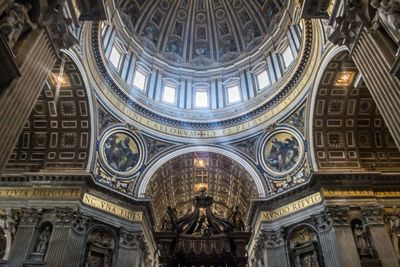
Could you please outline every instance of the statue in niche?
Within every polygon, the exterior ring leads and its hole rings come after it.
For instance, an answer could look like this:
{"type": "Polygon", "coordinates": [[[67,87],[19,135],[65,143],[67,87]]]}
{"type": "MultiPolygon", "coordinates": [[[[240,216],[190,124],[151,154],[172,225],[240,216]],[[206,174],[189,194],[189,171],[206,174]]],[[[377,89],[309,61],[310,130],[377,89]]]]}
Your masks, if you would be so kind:
{"type": "Polygon", "coordinates": [[[0,31],[4,34],[8,44],[10,48],[14,48],[14,47],[20,38],[22,34],[26,32],[29,29],[36,29],[37,26],[31,22],[28,12],[31,10],[32,6],[31,4],[27,3],[25,5],[15,2],[14,2],[6,12],[5,16],[2,20],[0,24],[0,31]]]}
{"type": "Polygon", "coordinates": [[[389,229],[390,231],[394,231],[399,229],[400,225],[400,215],[396,206],[393,206],[391,213],[387,216],[386,217],[386,222],[388,223],[389,229]]]}
{"type": "Polygon", "coordinates": [[[34,253],[45,254],[47,250],[51,234],[51,230],[49,226],[47,226],[41,233],[36,244],[35,248],[34,253]]]}
{"type": "Polygon", "coordinates": [[[162,222],[161,231],[166,231],[175,230],[176,226],[177,218],[177,212],[175,208],[170,208],[172,207],[168,206],[165,212],[165,214],[162,222]]]}
{"type": "Polygon", "coordinates": [[[228,217],[228,220],[232,223],[234,232],[235,231],[242,232],[245,230],[245,226],[243,220],[243,216],[241,212],[240,211],[238,206],[236,206],[232,208],[228,217]]]}
{"type": "Polygon", "coordinates": [[[8,212],[5,222],[5,229],[9,231],[11,235],[12,240],[15,236],[17,229],[18,219],[19,221],[18,214],[16,213],[10,212],[9,214],[8,212]]]}
{"type": "Polygon", "coordinates": [[[353,232],[355,239],[358,252],[361,258],[366,257],[372,258],[373,256],[373,252],[371,244],[369,242],[366,231],[365,230],[362,225],[358,224],[355,224],[353,231],[353,232]]]}

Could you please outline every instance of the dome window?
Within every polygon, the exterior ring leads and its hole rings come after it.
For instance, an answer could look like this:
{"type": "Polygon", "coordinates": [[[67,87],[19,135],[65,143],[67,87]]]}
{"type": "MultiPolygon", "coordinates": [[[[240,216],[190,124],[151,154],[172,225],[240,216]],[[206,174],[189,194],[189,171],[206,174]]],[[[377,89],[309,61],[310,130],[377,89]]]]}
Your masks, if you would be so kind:
{"type": "Polygon", "coordinates": [[[197,89],[195,92],[195,107],[198,108],[208,108],[209,104],[208,97],[208,91],[204,89],[197,89]]]}
{"type": "Polygon", "coordinates": [[[283,61],[285,69],[289,67],[294,60],[294,56],[292,51],[290,47],[291,46],[287,46],[285,50],[283,51],[282,56],[283,61]]]}
{"type": "Polygon", "coordinates": [[[238,85],[234,85],[236,86],[229,87],[227,88],[228,98],[228,102],[231,103],[235,103],[241,101],[241,97],[240,92],[238,85]]]}
{"type": "Polygon", "coordinates": [[[140,90],[144,91],[146,86],[147,75],[139,68],[135,71],[133,83],[133,86],[136,88],[140,90]]]}
{"type": "Polygon", "coordinates": [[[266,70],[262,70],[262,71],[257,74],[256,73],[259,89],[261,89],[259,90],[264,89],[271,84],[270,79],[266,70]]]}
{"type": "Polygon", "coordinates": [[[112,64],[115,68],[119,69],[121,63],[122,55],[122,54],[115,45],[114,45],[111,50],[111,51],[109,59],[112,64]]]}
{"type": "Polygon", "coordinates": [[[171,104],[175,104],[176,94],[176,87],[173,87],[169,85],[167,85],[164,87],[163,96],[163,102],[165,102],[171,104]]]}

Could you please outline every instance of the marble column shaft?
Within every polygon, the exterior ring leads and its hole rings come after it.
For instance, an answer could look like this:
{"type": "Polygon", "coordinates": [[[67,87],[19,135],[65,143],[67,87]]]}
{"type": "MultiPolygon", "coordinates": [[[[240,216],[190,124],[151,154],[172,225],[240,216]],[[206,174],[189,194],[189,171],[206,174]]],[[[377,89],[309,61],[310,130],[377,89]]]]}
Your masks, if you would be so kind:
{"type": "Polygon", "coordinates": [[[17,231],[13,242],[11,247],[9,257],[6,265],[5,266],[13,267],[17,267],[22,266],[24,261],[27,260],[30,247],[35,230],[35,228],[32,224],[32,226],[19,226],[17,231]]]}
{"type": "Polygon", "coordinates": [[[122,266],[139,267],[140,265],[139,253],[137,249],[130,249],[122,247],[120,247],[118,251],[117,262],[116,266],[122,266]]]}
{"type": "Polygon", "coordinates": [[[390,238],[383,224],[375,224],[369,226],[371,233],[372,240],[373,244],[373,246],[376,250],[381,261],[383,267],[394,267],[399,266],[398,262],[391,243],[390,238]]]}
{"type": "Polygon", "coordinates": [[[67,267],[74,266],[79,266],[83,256],[84,256],[85,250],[85,236],[86,235],[77,233],[71,229],[70,228],[66,241],[64,241],[65,249],[62,263],[63,264],[59,266],[67,267]]]}
{"type": "Polygon", "coordinates": [[[272,267],[282,267],[289,266],[287,259],[286,251],[284,246],[278,246],[280,247],[267,248],[265,249],[264,254],[264,262],[265,266],[272,267]]]}
{"type": "Polygon", "coordinates": [[[52,47],[51,42],[45,30],[39,30],[38,34],[35,39],[25,57],[20,69],[22,76],[18,79],[13,81],[9,87],[0,96],[0,136],[3,138],[0,138],[0,172],[1,174],[17,141],[20,133],[42,89],[44,84],[52,69],[56,61],[56,56],[52,47]]]}
{"type": "Polygon", "coordinates": [[[400,113],[398,112],[400,101],[400,81],[395,76],[390,73],[390,69],[385,58],[386,48],[382,47],[382,43],[378,34],[367,33],[364,29],[360,34],[359,39],[353,53],[353,59],[355,63],[360,71],[365,82],[379,109],[391,133],[398,148],[400,149],[400,113]]]}
{"type": "Polygon", "coordinates": [[[331,227],[330,229],[319,233],[319,239],[326,267],[339,267],[343,266],[340,260],[340,255],[338,254],[339,250],[334,229],[331,227]]]}
{"type": "Polygon", "coordinates": [[[338,243],[339,250],[338,250],[341,262],[343,267],[344,266],[361,267],[360,259],[359,256],[351,227],[348,225],[335,225],[334,228],[338,243]]]}

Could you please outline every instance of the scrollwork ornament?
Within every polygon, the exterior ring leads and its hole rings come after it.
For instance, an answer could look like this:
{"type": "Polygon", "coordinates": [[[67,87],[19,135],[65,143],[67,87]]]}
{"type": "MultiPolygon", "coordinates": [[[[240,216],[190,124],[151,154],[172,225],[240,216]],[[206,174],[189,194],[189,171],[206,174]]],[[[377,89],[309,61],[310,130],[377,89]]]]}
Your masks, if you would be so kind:
{"type": "Polygon", "coordinates": [[[314,221],[317,228],[319,232],[323,232],[327,231],[331,228],[332,224],[332,220],[328,215],[326,212],[322,212],[324,213],[318,215],[314,217],[314,221]]]}
{"type": "Polygon", "coordinates": [[[263,252],[265,248],[265,235],[263,234],[261,234],[257,237],[256,242],[254,248],[254,254],[253,265],[251,266],[260,266],[257,264],[261,263],[261,266],[264,266],[263,252]]]}
{"type": "Polygon", "coordinates": [[[122,229],[119,233],[119,240],[120,246],[125,248],[128,249],[138,249],[142,240],[142,239],[138,233],[133,233],[122,229]]]}
{"type": "Polygon", "coordinates": [[[72,226],[73,231],[79,234],[85,234],[87,230],[91,218],[88,217],[83,215],[77,214],[75,214],[75,220],[72,226]]]}

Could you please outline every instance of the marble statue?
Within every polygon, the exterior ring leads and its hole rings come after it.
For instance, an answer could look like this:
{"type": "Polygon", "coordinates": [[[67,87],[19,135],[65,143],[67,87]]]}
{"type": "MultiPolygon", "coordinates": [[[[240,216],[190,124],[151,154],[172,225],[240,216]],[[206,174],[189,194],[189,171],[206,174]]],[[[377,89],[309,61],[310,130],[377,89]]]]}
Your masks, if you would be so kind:
{"type": "Polygon", "coordinates": [[[35,253],[45,254],[47,250],[49,241],[50,239],[51,231],[50,227],[47,226],[42,232],[40,235],[35,248],[35,253]]]}
{"type": "Polygon", "coordinates": [[[6,16],[3,19],[0,24],[0,31],[4,34],[8,44],[10,48],[14,48],[14,47],[24,32],[29,29],[35,29],[36,25],[32,23],[29,17],[28,13],[32,6],[28,3],[24,5],[20,4],[21,3],[14,2],[6,12],[6,16]]]}
{"type": "Polygon", "coordinates": [[[238,206],[236,206],[232,208],[230,213],[228,217],[228,219],[233,225],[233,230],[236,231],[244,231],[245,229],[242,213],[240,211],[238,206]]]}
{"type": "Polygon", "coordinates": [[[6,229],[10,232],[12,239],[13,237],[14,239],[17,228],[17,225],[18,217],[16,213],[14,214],[13,214],[10,212],[7,216],[5,222],[5,229],[6,229]]]}
{"type": "Polygon", "coordinates": [[[164,217],[162,223],[161,229],[162,231],[175,230],[176,226],[177,218],[177,212],[175,208],[170,208],[172,207],[168,206],[165,212],[164,217]]]}
{"type": "Polygon", "coordinates": [[[373,257],[373,253],[372,248],[369,242],[366,231],[365,230],[362,225],[358,224],[356,224],[353,231],[354,236],[358,252],[361,257],[367,257],[371,258],[373,257]]]}
{"type": "Polygon", "coordinates": [[[371,6],[375,8],[377,11],[377,13],[374,19],[374,23],[375,27],[380,19],[390,27],[394,30],[399,31],[400,27],[400,0],[372,0],[371,2],[371,6]]]}

